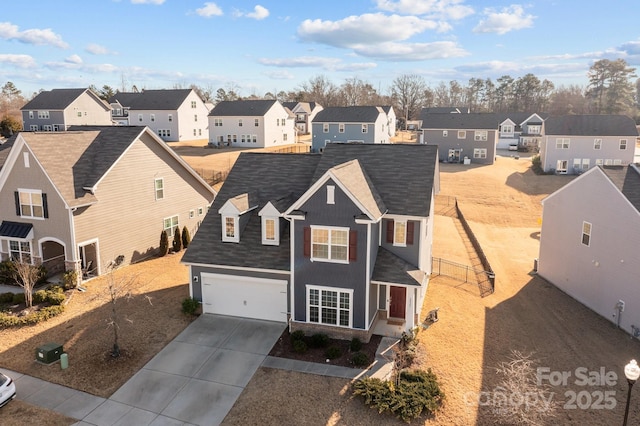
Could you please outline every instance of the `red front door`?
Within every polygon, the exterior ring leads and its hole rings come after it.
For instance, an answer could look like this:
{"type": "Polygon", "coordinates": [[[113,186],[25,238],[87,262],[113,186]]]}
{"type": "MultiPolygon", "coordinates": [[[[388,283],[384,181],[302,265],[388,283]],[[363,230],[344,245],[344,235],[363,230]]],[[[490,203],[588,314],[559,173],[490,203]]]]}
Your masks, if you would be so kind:
{"type": "Polygon", "coordinates": [[[406,302],[406,287],[398,287],[390,286],[390,296],[389,317],[394,318],[405,318],[406,302]]]}

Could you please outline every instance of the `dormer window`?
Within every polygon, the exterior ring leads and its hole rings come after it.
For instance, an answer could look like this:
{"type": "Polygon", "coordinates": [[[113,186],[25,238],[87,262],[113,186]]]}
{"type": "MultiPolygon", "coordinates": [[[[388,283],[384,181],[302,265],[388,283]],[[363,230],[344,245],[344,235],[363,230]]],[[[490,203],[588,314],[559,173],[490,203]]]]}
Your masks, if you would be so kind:
{"type": "Polygon", "coordinates": [[[223,216],[223,234],[222,239],[226,242],[239,242],[238,223],[238,217],[228,216],[223,216]]]}
{"type": "Polygon", "coordinates": [[[280,218],[281,214],[270,201],[261,210],[258,214],[261,218],[262,232],[262,245],[279,245],[280,229],[280,218]]]}

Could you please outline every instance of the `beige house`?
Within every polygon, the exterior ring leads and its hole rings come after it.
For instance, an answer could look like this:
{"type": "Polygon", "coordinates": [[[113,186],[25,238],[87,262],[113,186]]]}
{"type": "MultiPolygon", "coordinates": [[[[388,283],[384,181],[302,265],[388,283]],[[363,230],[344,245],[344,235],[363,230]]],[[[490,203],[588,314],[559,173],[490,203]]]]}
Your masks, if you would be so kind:
{"type": "Polygon", "coordinates": [[[98,275],[104,273],[111,265],[132,263],[156,254],[163,229],[172,236],[176,227],[187,227],[194,235],[215,196],[215,191],[147,127],[111,127],[72,128],[67,132],[23,132],[0,147],[0,236],[0,260],[12,258],[46,266],[49,275],[73,269],[98,275]]]}

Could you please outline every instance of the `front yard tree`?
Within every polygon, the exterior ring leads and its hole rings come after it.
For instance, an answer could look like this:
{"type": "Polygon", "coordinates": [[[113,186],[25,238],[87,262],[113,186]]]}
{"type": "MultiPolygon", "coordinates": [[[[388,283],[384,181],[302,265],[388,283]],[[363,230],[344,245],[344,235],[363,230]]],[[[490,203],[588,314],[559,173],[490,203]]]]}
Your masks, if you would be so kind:
{"type": "Polygon", "coordinates": [[[634,86],[631,79],[636,77],[634,68],[629,67],[626,61],[622,59],[613,60],[603,59],[594,63],[590,68],[588,73],[589,83],[586,96],[591,100],[594,112],[598,114],[616,114],[629,112],[634,105],[634,86]]]}
{"type": "Polygon", "coordinates": [[[33,289],[35,285],[41,277],[41,270],[37,267],[21,260],[17,261],[14,261],[14,269],[15,280],[23,290],[25,297],[25,303],[28,308],[32,307],[33,295],[33,289]]]}
{"type": "Polygon", "coordinates": [[[182,249],[182,239],[180,229],[181,228],[177,227],[175,229],[172,247],[174,252],[175,253],[180,252],[182,249]]]}

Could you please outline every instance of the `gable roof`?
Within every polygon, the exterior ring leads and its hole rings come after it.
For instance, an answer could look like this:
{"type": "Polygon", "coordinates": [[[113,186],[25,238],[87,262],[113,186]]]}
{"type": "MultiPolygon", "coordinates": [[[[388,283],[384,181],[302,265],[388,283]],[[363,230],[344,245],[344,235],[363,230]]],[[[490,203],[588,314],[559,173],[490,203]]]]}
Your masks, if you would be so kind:
{"type": "Polygon", "coordinates": [[[450,107],[432,107],[422,108],[422,112],[426,113],[435,114],[462,113],[469,113],[470,111],[468,107],[458,106],[459,107],[452,106],[450,107]]]}
{"type": "Polygon", "coordinates": [[[220,102],[213,108],[209,114],[209,116],[263,116],[272,108],[275,103],[280,103],[276,100],[239,100],[237,101],[224,101],[220,102]]]}
{"type": "Polygon", "coordinates": [[[1,171],[4,164],[14,143],[17,136],[17,134],[16,134],[12,136],[2,144],[0,144],[0,171],[1,171]]]}
{"type": "Polygon", "coordinates": [[[289,193],[295,200],[306,191],[320,157],[318,154],[286,154],[241,152],[206,216],[183,257],[182,261],[188,263],[222,265],[288,271],[290,267],[289,246],[289,227],[285,226],[281,234],[279,246],[262,246],[262,234],[261,221],[258,215],[260,209],[270,201],[282,198],[288,199],[289,193]],[[259,207],[250,212],[249,220],[244,229],[238,243],[223,243],[221,217],[218,213],[219,209],[229,200],[239,195],[255,193],[259,207]]]}
{"type": "Polygon", "coordinates": [[[107,110],[111,109],[107,104],[90,90],[85,88],[77,88],[73,89],[54,89],[50,91],[45,91],[41,92],[35,97],[21,108],[22,111],[27,110],[45,109],[50,110],[64,110],[79,97],[86,92],[90,96],[96,100],[96,101],[107,110]]]}
{"type": "Polygon", "coordinates": [[[551,116],[545,122],[545,135],[590,136],[623,136],[638,137],[638,132],[635,123],[630,117],[623,115],[566,115],[562,116],[551,116]]]}
{"type": "Polygon", "coordinates": [[[382,108],[374,106],[352,106],[350,107],[329,107],[325,108],[318,113],[313,120],[313,123],[326,122],[330,122],[334,123],[338,122],[347,123],[374,123],[378,118],[380,114],[384,113],[382,108]]]}
{"type": "Polygon", "coordinates": [[[181,106],[192,91],[192,89],[172,89],[168,90],[164,89],[162,90],[144,90],[138,93],[128,92],[118,92],[109,99],[109,103],[119,102],[123,107],[127,107],[131,110],[176,110],[181,106]]]}
{"type": "Polygon", "coordinates": [[[637,210],[640,213],[640,171],[634,166],[600,166],[600,168],[609,179],[637,210]]]}
{"type": "Polygon", "coordinates": [[[503,120],[498,114],[492,113],[468,113],[460,114],[456,113],[448,114],[443,114],[439,113],[435,114],[427,113],[423,110],[421,113],[422,129],[472,129],[495,130],[499,129],[499,125],[503,120]]]}

